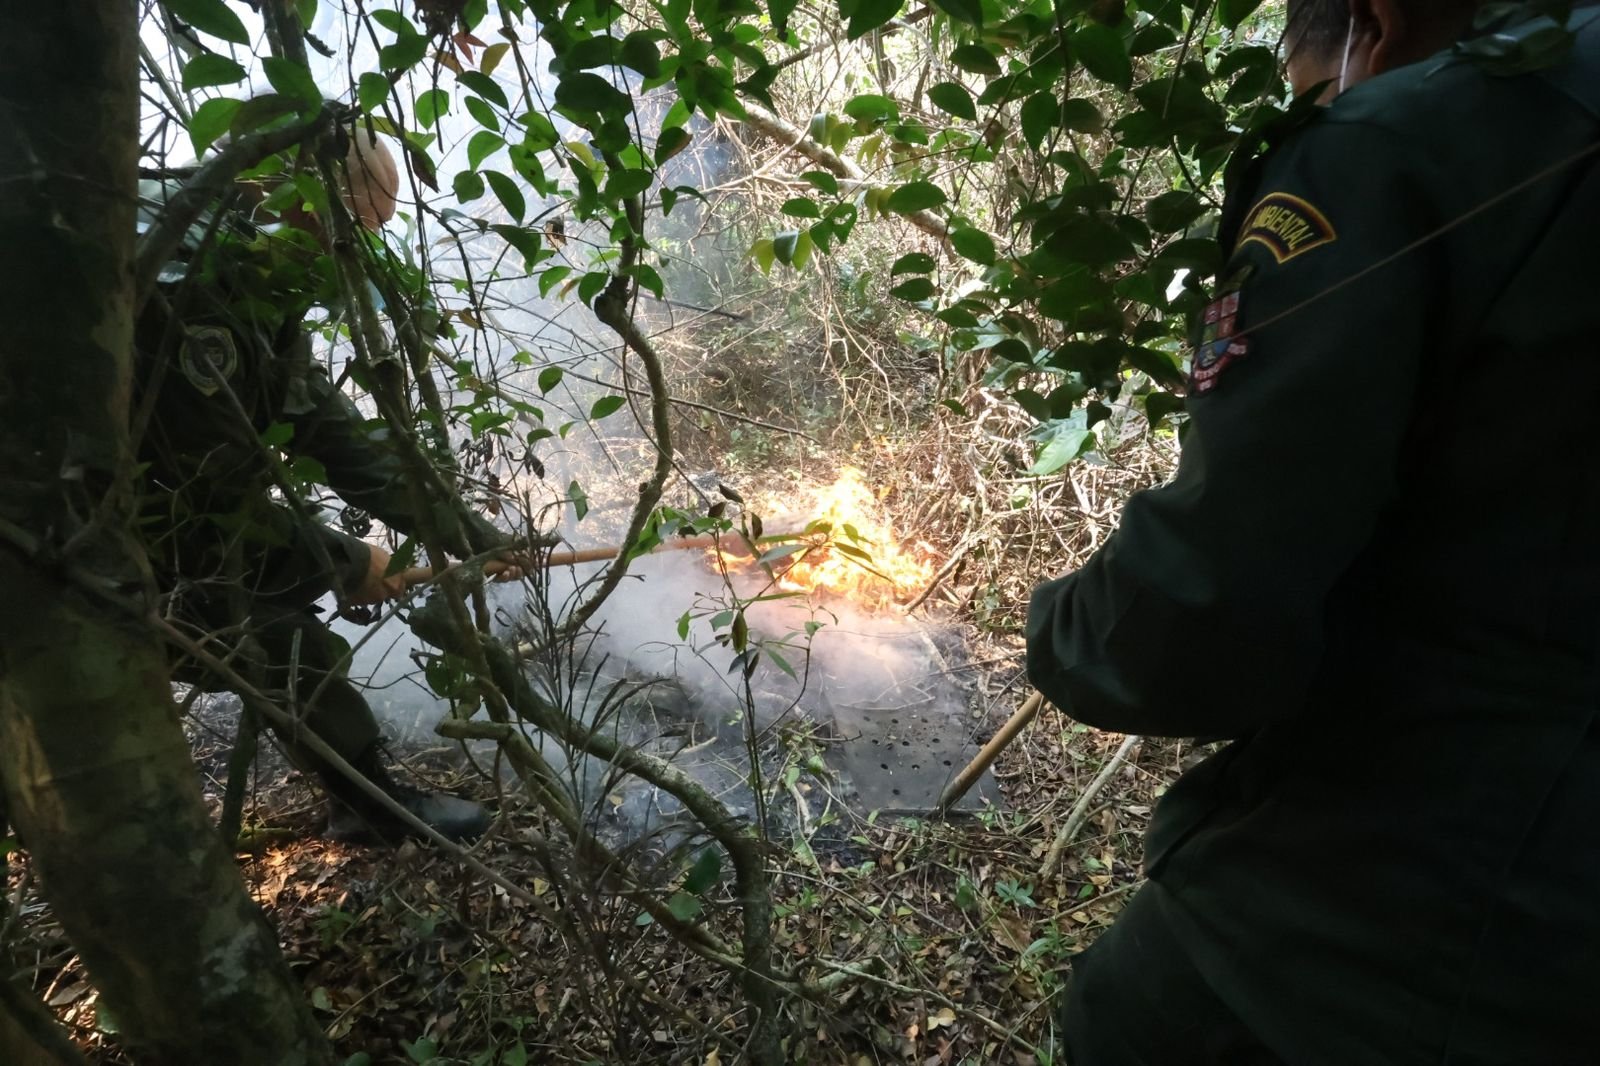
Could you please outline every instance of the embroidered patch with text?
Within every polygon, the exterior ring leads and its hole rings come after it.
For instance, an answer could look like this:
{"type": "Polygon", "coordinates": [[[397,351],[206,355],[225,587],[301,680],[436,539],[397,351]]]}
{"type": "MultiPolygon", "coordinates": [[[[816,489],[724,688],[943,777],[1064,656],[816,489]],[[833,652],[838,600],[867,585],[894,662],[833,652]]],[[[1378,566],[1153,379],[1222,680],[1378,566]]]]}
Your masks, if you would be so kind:
{"type": "Polygon", "coordinates": [[[186,329],[180,352],[179,362],[182,372],[194,387],[205,396],[211,396],[219,390],[223,381],[232,376],[238,366],[238,353],[232,336],[227,330],[215,327],[192,327],[186,329]]]}
{"type": "Polygon", "coordinates": [[[1298,255],[1338,239],[1333,226],[1319,210],[1303,199],[1286,193],[1274,192],[1263,198],[1247,216],[1238,241],[1238,246],[1253,242],[1267,247],[1278,263],[1282,264],[1298,255]]]}
{"type": "Polygon", "coordinates": [[[1191,394],[1203,394],[1215,388],[1222,372],[1230,365],[1249,354],[1249,338],[1236,335],[1243,277],[1236,277],[1216,299],[1202,310],[1199,339],[1192,356],[1189,384],[1191,394]]]}

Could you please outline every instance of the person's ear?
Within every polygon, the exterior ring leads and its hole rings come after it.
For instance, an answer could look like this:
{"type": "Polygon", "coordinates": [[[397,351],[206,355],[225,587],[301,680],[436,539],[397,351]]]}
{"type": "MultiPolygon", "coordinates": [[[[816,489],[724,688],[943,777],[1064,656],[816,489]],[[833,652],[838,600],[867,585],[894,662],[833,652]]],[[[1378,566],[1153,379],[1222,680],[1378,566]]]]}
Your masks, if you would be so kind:
{"type": "Polygon", "coordinates": [[[1361,53],[1367,77],[1377,76],[1411,61],[1412,27],[1406,17],[1399,0],[1348,0],[1353,21],[1352,54],[1361,53]]]}

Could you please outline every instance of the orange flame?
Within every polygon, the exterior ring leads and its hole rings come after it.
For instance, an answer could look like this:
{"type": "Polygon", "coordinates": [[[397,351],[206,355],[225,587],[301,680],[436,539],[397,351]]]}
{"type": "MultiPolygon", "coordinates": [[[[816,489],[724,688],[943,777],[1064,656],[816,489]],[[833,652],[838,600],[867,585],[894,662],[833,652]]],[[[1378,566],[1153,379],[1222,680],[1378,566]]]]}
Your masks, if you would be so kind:
{"type": "MultiPolygon", "coordinates": [[[[761,561],[771,566],[780,590],[806,594],[833,594],[874,608],[910,599],[927,586],[934,573],[929,545],[919,542],[910,551],[899,542],[879,500],[864,482],[861,472],[853,468],[844,468],[834,483],[809,489],[798,507],[791,501],[784,509],[791,509],[809,519],[803,534],[783,539],[762,553],[761,561]]],[[[722,565],[732,569],[748,568],[756,561],[749,556],[726,550],[716,553],[722,565]]]]}

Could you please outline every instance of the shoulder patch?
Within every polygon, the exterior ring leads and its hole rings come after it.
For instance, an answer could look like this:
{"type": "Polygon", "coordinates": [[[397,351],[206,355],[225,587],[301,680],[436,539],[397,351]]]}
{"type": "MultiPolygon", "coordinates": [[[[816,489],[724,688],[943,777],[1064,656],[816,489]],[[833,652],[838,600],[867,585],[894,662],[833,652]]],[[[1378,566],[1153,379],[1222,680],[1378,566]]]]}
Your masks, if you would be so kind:
{"type": "Polygon", "coordinates": [[[1192,353],[1189,380],[1189,392],[1194,395],[1204,394],[1215,388],[1223,371],[1230,365],[1247,356],[1251,350],[1248,337],[1240,335],[1238,327],[1242,286],[1252,271],[1247,265],[1223,283],[1215,299],[1203,309],[1200,315],[1198,341],[1192,353]]]}
{"type": "Polygon", "coordinates": [[[1328,219],[1316,208],[1305,200],[1287,193],[1275,192],[1264,197],[1249,213],[1242,228],[1238,246],[1253,242],[1266,246],[1280,265],[1298,255],[1337,239],[1337,234],[1328,219]]]}
{"type": "Polygon", "coordinates": [[[232,336],[227,330],[215,327],[187,327],[179,355],[180,368],[193,387],[208,397],[218,392],[224,380],[232,376],[238,366],[238,353],[232,336]]]}

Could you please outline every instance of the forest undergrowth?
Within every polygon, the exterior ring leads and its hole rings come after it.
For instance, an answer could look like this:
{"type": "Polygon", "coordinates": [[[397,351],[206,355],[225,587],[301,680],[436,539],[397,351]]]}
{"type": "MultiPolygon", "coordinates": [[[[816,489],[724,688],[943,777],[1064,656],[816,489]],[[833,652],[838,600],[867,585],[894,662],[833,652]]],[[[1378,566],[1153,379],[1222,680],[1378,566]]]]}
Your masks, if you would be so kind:
{"type": "MultiPolygon", "coordinates": [[[[311,785],[271,751],[256,769],[240,856],[251,893],[274,923],[319,1020],[352,1063],[666,1063],[708,1066],[739,1061],[742,1001],[729,973],[692,956],[632,907],[581,882],[605,876],[556,856],[544,814],[473,769],[444,741],[403,752],[406,767],[430,786],[461,790],[497,804],[504,816],[473,854],[568,918],[563,928],[450,858],[413,843],[392,851],[320,841],[321,803],[311,785]]],[[[1030,587],[1081,564],[1111,532],[1124,499],[1170,472],[1177,446],[1131,418],[1117,446],[1052,478],[1028,477],[1024,438],[1032,423],[963,364],[943,367],[905,343],[904,327],[865,286],[852,293],[828,263],[816,278],[780,277],[718,301],[741,317],[702,316],[658,334],[675,396],[692,403],[679,410],[683,469],[709,469],[752,499],[777,498],[848,465],[861,469],[897,530],[925,547],[937,569],[910,613],[921,625],[959,632],[981,709],[974,739],[985,739],[1028,695],[1019,632],[1030,587]]],[[[1123,738],[1086,729],[1049,707],[995,764],[1003,803],[946,821],[850,812],[815,840],[800,834],[771,841],[776,951],[790,964],[867,962],[836,998],[788,1004],[792,1061],[847,1066],[884,1063],[1018,1063],[1048,1062],[1050,1005],[1073,955],[1107,925],[1139,883],[1140,840],[1155,800],[1194,752],[1186,743],[1142,740],[1120,753],[1123,738]],[[1075,827],[1055,870],[1042,876],[1047,850],[1070,818],[1075,827]],[[1120,762],[1084,806],[1079,801],[1112,759],[1120,762]]],[[[115,1022],[96,1010],[95,993],[22,863],[10,868],[18,922],[7,943],[11,959],[99,1062],[120,1063],[115,1022]]],[[[211,803],[220,808],[238,706],[209,698],[197,702],[188,725],[211,803]]],[[[795,787],[814,798],[828,783],[807,778],[795,787]]]]}

